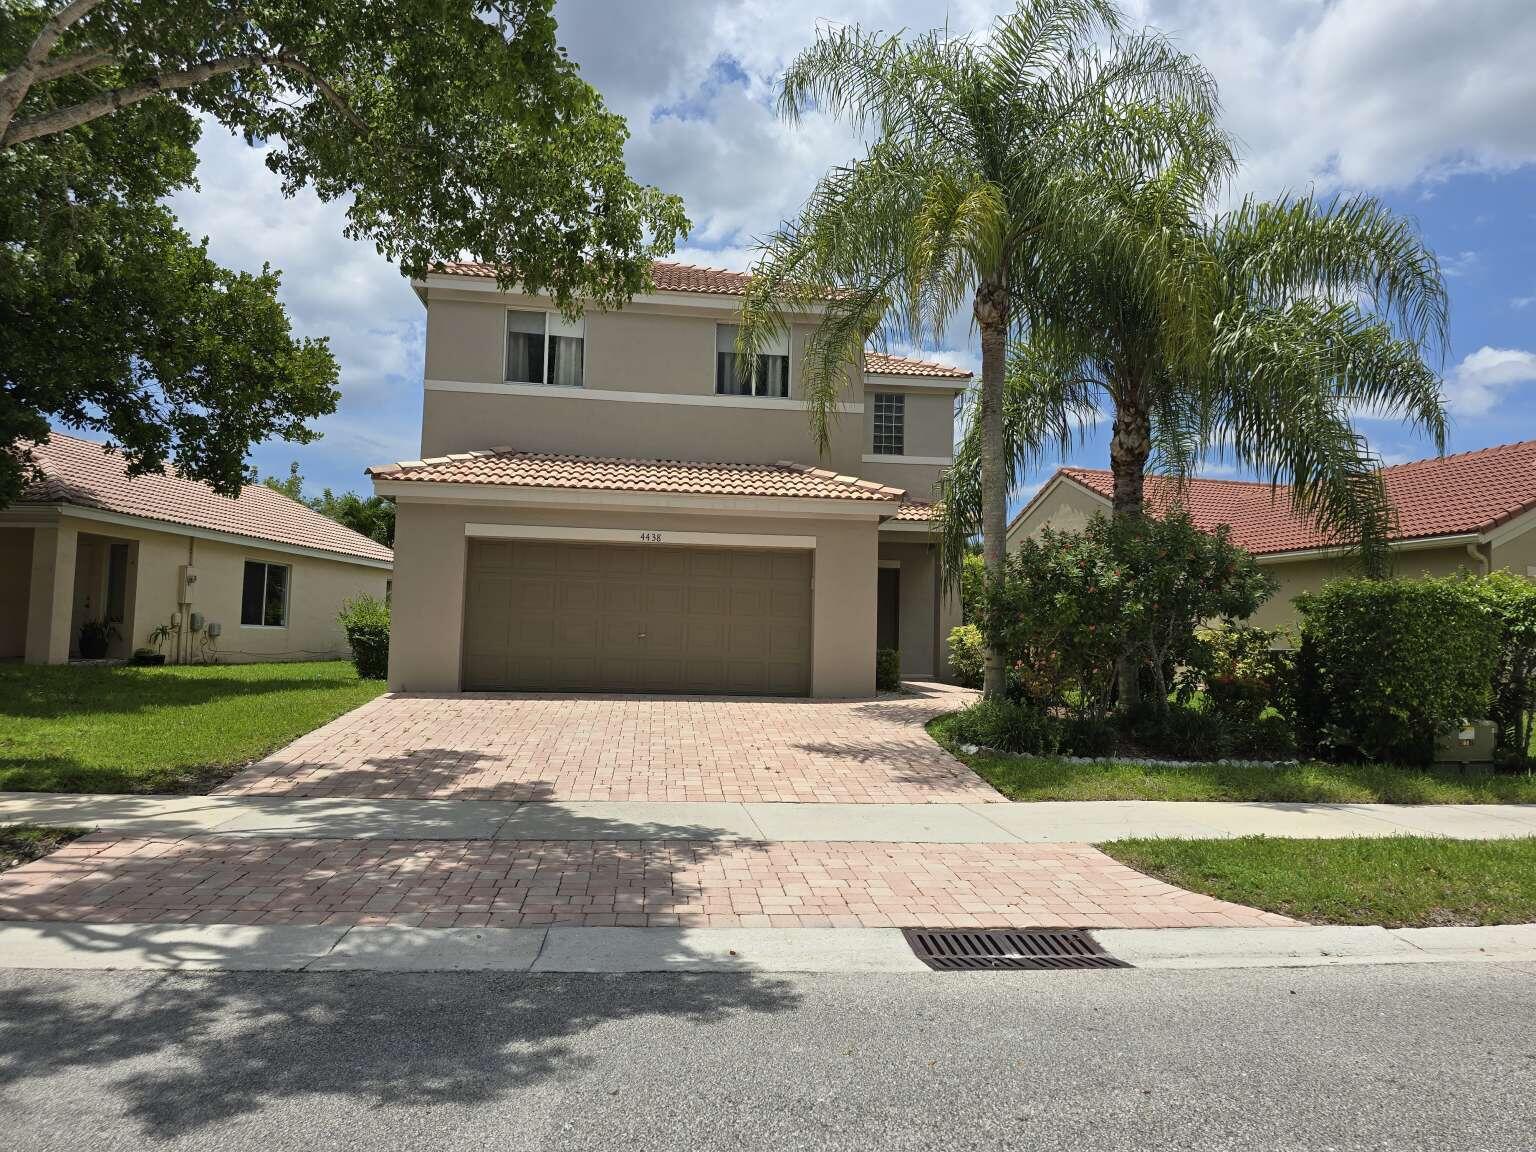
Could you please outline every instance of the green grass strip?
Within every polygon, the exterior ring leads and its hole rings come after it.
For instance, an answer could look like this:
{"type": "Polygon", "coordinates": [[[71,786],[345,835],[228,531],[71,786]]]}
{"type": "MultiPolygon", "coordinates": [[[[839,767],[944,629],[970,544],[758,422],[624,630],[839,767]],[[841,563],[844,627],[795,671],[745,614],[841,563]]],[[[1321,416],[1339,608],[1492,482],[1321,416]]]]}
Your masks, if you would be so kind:
{"type": "Polygon", "coordinates": [[[1131,867],[1182,888],[1317,924],[1417,927],[1536,923],[1536,839],[1471,841],[1405,836],[1399,837],[1311,840],[1252,837],[1218,840],[1128,839],[1098,845],[1104,852],[1131,867]]]}

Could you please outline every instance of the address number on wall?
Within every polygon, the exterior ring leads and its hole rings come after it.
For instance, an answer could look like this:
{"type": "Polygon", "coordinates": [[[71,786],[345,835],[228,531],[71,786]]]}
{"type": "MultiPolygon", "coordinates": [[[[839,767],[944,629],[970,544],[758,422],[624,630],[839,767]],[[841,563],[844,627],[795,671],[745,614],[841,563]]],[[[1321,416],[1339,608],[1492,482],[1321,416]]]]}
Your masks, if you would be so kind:
{"type": "Polygon", "coordinates": [[[657,543],[661,543],[663,539],[662,533],[653,531],[642,531],[639,535],[641,542],[657,543]]]}

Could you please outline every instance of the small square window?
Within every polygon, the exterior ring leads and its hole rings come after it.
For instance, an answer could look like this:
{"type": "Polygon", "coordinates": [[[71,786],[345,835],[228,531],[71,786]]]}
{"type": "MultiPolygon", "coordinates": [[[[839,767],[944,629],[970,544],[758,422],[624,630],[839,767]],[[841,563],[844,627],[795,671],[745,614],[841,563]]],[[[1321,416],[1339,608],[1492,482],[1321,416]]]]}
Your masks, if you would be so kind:
{"type": "Polygon", "coordinates": [[[247,560],[244,565],[241,607],[241,625],[255,627],[286,627],[290,566],[247,560]]]}
{"type": "Polygon", "coordinates": [[[874,398],[872,452],[877,455],[904,455],[904,394],[875,393],[874,398]]]}

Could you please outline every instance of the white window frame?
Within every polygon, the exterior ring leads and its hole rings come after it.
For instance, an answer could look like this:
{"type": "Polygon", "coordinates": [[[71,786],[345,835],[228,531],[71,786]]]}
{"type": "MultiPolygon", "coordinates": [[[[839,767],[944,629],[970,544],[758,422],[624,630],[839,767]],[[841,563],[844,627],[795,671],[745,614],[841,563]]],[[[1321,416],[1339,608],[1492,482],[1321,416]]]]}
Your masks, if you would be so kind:
{"type": "Polygon", "coordinates": [[[739,331],[740,323],[717,322],[715,347],[716,353],[711,365],[712,395],[743,400],[791,400],[795,394],[795,366],[790,347],[790,335],[788,331],[774,333],[758,354],[762,355],[783,356],[786,360],[786,395],[782,397],[768,395],[757,391],[756,364],[752,365],[752,385],[753,391],[749,394],[719,392],[719,329],[728,327],[739,331]]]}
{"type": "Polygon", "coordinates": [[[905,404],[906,394],[898,392],[874,392],[871,397],[871,452],[878,456],[905,457],[906,409],[905,404]],[[879,442],[882,401],[896,401],[900,411],[900,449],[896,451],[881,447],[879,442]]]}
{"type": "Polygon", "coordinates": [[[502,338],[503,368],[502,383],[533,387],[574,388],[584,388],[587,359],[585,352],[585,316],[569,322],[562,314],[543,309],[507,307],[505,311],[502,338]],[[540,315],[543,319],[543,380],[538,382],[510,379],[508,336],[510,329],[510,316],[515,313],[526,315],[540,315]],[[561,385],[552,383],[550,368],[551,335],[579,339],[582,343],[582,368],[580,381],[575,385],[561,385]]]}
{"type": "Polygon", "coordinates": [[[241,611],[241,621],[239,626],[243,629],[284,630],[289,628],[293,565],[252,557],[243,557],[242,570],[241,611]],[[268,577],[268,570],[273,567],[279,567],[287,570],[287,576],[284,583],[284,592],[282,608],[282,623],[277,625],[245,623],[243,618],[244,596],[244,577],[246,564],[259,564],[263,566],[262,606],[266,604],[266,588],[268,577]]]}

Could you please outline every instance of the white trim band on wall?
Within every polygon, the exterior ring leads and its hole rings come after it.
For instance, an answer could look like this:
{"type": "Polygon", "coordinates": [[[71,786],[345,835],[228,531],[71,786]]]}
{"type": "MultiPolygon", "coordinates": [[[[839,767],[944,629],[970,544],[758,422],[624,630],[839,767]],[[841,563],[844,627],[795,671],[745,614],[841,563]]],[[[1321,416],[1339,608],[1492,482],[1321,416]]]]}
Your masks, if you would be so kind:
{"type": "Polygon", "coordinates": [[[896,455],[882,454],[863,454],[862,461],[866,463],[922,465],[926,466],[951,466],[954,462],[953,457],[896,455]]]}
{"type": "MultiPolygon", "coordinates": [[[[495,383],[425,379],[424,386],[426,390],[580,400],[593,400],[638,403],[706,406],[782,411],[787,410],[803,411],[805,407],[803,400],[782,398],[733,396],[697,393],[667,393],[635,392],[612,389],[517,383],[495,383]]],[[[832,407],[839,413],[863,413],[864,405],[858,402],[839,402],[832,407]]]]}
{"type": "Polygon", "coordinates": [[[621,529],[568,526],[465,523],[465,537],[477,538],[542,540],[650,545],[698,546],[728,548],[752,548],[790,550],[815,550],[816,536],[678,531],[663,529],[627,528],[621,529]]]}

